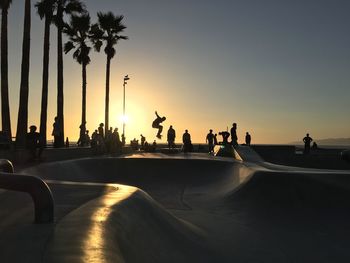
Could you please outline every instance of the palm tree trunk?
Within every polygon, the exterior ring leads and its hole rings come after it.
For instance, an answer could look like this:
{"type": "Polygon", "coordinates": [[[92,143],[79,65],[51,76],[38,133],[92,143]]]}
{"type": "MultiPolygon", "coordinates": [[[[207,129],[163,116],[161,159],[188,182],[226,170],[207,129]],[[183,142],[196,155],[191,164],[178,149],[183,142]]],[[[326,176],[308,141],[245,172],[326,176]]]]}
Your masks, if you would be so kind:
{"type": "Polygon", "coordinates": [[[63,53],[62,26],[63,12],[62,1],[60,0],[58,2],[57,16],[59,20],[59,22],[57,28],[57,113],[60,136],[58,144],[59,148],[64,146],[64,103],[63,80],[63,53]]]}
{"type": "Polygon", "coordinates": [[[49,69],[49,61],[50,39],[50,30],[51,18],[52,17],[48,16],[45,19],[45,27],[44,40],[43,61],[43,66],[42,87],[42,96],[41,107],[40,128],[40,132],[42,140],[43,146],[46,146],[47,126],[47,113],[48,95],[48,91],[49,69]]]}
{"type": "Polygon", "coordinates": [[[106,87],[105,104],[105,129],[108,130],[109,128],[109,97],[110,79],[110,65],[111,59],[108,55],[107,57],[106,70],[106,87]]]}
{"type": "Polygon", "coordinates": [[[26,141],[26,137],[28,126],[28,101],[29,85],[30,47],[30,41],[31,19],[31,0],[25,0],[25,5],[24,28],[23,35],[22,54],[21,75],[20,92],[20,96],[18,117],[16,139],[16,147],[25,147],[26,141]]]}
{"type": "Polygon", "coordinates": [[[8,34],[7,30],[8,22],[8,9],[4,8],[2,9],[1,40],[1,105],[2,127],[2,131],[5,132],[9,140],[12,138],[11,129],[10,113],[9,106],[8,83],[8,34]]]}
{"type": "Polygon", "coordinates": [[[86,130],[86,85],[87,87],[86,78],[86,65],[84,62],[82,65],[82,116],[81,123],[80,136],[81,140],[85,134],[86,130]]]}

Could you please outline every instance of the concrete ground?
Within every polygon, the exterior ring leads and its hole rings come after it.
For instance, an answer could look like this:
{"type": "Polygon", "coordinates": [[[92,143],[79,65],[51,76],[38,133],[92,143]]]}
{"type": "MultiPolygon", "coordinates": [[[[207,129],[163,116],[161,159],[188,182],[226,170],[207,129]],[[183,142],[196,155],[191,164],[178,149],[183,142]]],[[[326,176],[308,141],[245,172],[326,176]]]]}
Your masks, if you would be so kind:
{"type": "Polygon", "coordinates": [[[350,170],[341,171],[295,168],[267,163],[248,147],[239,147],[237,153],[243,161],[200,154],[137,154],[118,157],[87,158],[39,164],[19,171],[24,174],[38,176],[45,180],[52,190],[55,202],[55,223],[41,225],[33,224],[33,206],[29,195],[7,191],[0,192],[0,254],[1,262],[346,262],[350,260],[350,234],[347,226],[350,218],[350,170]]]}

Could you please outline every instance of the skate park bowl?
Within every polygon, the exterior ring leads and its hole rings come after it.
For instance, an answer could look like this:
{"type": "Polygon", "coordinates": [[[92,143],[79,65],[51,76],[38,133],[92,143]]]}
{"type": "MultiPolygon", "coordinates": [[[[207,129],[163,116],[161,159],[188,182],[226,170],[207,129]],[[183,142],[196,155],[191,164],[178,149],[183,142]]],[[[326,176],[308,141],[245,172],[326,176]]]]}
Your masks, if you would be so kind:
{"type": "Polygon", "coordinates": [[[51,188],[55,206],[55,222],[48,224],[33,224],[33,204],[27,194],[8,191],[0,191],[0,257],[3,262],[348,262],[350,258],[350,234],[347,226],[350,219],[350,171],[316,170],[274,165],[265,162],[249,148],[240,147],[233,153],[241,158],[213,156],[206,154],[171,154],[153,153],[135,154],[118,157],[96,157],[39,164],[22,170],[18,173],[40,178],[51,188]]]}

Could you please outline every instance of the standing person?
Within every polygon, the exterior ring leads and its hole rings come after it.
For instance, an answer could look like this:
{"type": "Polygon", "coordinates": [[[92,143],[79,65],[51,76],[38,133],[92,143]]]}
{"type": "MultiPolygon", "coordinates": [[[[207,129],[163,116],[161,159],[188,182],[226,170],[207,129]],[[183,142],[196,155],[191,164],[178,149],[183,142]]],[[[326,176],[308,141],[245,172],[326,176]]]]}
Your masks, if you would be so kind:
{"type": "Polygon", "coordinates": [[[233,123],[232,127],[230,133],[231,131],[231,142],[233,146],[237,146],[238,144],[237,130],[237,124],[235,123],[233,123]]]}
{"type": "Polygon", "coordinates": [[[183,138],[183,145],[184,153],[191,152],[192,152],[193,147],[191,141],[191,135],[189,134],[187,129],[186,129],[184,134],[183,135],[182,140],[183,138]]]}
{"type": "Polygon", "coordinates": [[[217,134],[214,134],[214,145],[218,145],[217,134]]]}
{"type": "Polygon", "coordinates": [[[85,146],[85,142],[86,128],[86,122],[85,122],[79,126],[80,132],[80,136],[77,143],[79,147],[80,146],[85,146]]]}
{"type": "Polygon", "coordinates": [[[158,132],[156,136],[159,139],[161,139],[162,135],[161,135],[163,128],[164,127],[159,124],[163,122],[166,120],[166,117],[160,117],[157,112],[156,110],[155,113],[157,117],[153,122],[152,124],[152,128],[157,128],[158,130],[158,132]]]}
{"type": "Polygon", "coordinates": [[[98,133],[96,128],[95,131],[92,133],[91,138],[91,144],[90,142],[91,148],[95,149],[97,145],[97,139],[98,133]]]}
{"type": "Polygon", "coordinates": [[[104,137],[104,124],[102,123],[101,122],[98,128],[98,133],[103,139],[104,137]]]}
{"type": "Polygon", "coordinates": [[[176,134],[175,130],[174,130],[172,125],[170,125],[170,126],[167,133],[168,148],[170,149],[171,148],[175,148],[175,142],[174,144],[175,140],[176,134]]]}
{"type": "Polygon", "coordinates": [[[156,140],[153,141],[155,142],[153,142],[151,151],[153,152],[156,151],[157,145],[156,140]]]}
{"type": "Polygon", "coordinates": [[[140,136],[141,138],[140,143],[141,141],[141,149],[143,150],[144,149],[144,145],[146,140],[146,137],[141,134],[140,136]]]}
{"type": "Polygon", "coordinates": [[[111,144],[113,129],[111,126],[109,130],[106,129],[105,136],[105,144],[107,152],[110,152],[111,148],[111,144]]]}
{"type": "Polygon", "coordinates": [[[307,132],[306,137],[303,138],[303,141],[305,145],[304,146],[304,154],[308,154],[310,151],[311,142],[314,140],[310,137],[309,136],[309,132],[308,134],[307,132]]]}
{"type": "Polygon", "coordinates": [[[86,130],[85,138],[84,139],[84,143],[85,145],[83,146],[89,146],[91,141],[90,138],[89,134],[89,130],[86,130]]]}
{"type": "Polygon", "coordinates": [[[206,137],[206,143],[208,143],[209,151],[209,153],[213,153],[214,151],[215,136],[214,136],[212,128],[211,130],[210,128],[209,132],[206,137]]]}
{"type": "Polygon", "coordinates": [[[54,148],[58,148],[60,143],[60,129],[58,121],[58,117],[55,117],[54,120],[53,127],[52,136],[54,136],[54,148]]]}
{"type": "Polygon", "coordinates": [[[118,129],[119,128],[115,128],[112,134],[112,153],[121,153],[122,149],[122,145],[119,134],[118,129]]]}
{"type": "Polygon", "coordinates": [[[36,133],[37,127],[34,125],[32,125],[29,127],[30,131],[26,136],[26,143],[27,148],[30,152],[32,159],[32,160],[36,160],[38,156],[40,159],[43,149],[41,141],[40,135],[37,131],[36,133]],[[37,149],[39,149],[38,153],[37,150],[37,149]]]}
{"type": "Polygon", "coordinates": [[[245,141],[247,146],[250,146],[251,142],[251,136],[248,131],[247,133],[246,131],[245,141]]]}

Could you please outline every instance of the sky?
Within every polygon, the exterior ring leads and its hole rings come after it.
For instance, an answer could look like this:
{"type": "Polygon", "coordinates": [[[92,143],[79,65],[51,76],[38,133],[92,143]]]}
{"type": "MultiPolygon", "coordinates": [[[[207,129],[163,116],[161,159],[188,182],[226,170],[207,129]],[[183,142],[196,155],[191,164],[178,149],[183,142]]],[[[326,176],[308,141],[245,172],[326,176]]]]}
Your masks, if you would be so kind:
{"type": "MultiPolygon", "coordinates": [[[[155,117],[154,111],[167,118],[164,124],[164,135],[171,124],[177,132],[176,142],[180,142],[185,129],[189,130],[193,142],[204,143],[209,129],[213,129],[216,133],[230,128],[233,122],[237,122],[239,143],[243,143],[247,130],[252,136],[252,143],[269,144],[281,144],[301,140],[307,132],[314,138],[331,138],[350,137],[349,107],[350,89],[350,33],[350,2],[346,0],[235,0],[167,0],[85,0],[85,4],[92,18],[92,22],[96,22],[96,13],[110,11],[117,15],[124,15],[125,33],[130,40],[118,42],[116,55],[111,64],[110,125],[122,129],[123,77],[128,74],[130,79],[126,87],[126,113],[128,120],[126,127],[127,141],[144,134],[149,142],[153,142],[157,131],[150,126],[155,117]]],[[[14,0],[9,12],[9,85],[12,131],[15,135],[18,112],[24,1],[14,0]]],[[[65,134],[72,141],[77,141],[81,117],[81,66],[73,59],[70,53],[64,56],[65,134]]],[[[40,20],[33,7],[32,16],[29,109],[29,125],[39,125],[40,112],[44,21],[40,20]]],[[[105,74],[106,54],[92,51],[91,62],[87,70],[87,128],[92,132],[104,118],[105,74]]],[[[48,139],[51,139],[52,125],[56,112],[56,44],[56,28],[51,26],[51,37],[48,124],[48,139]]]]}

